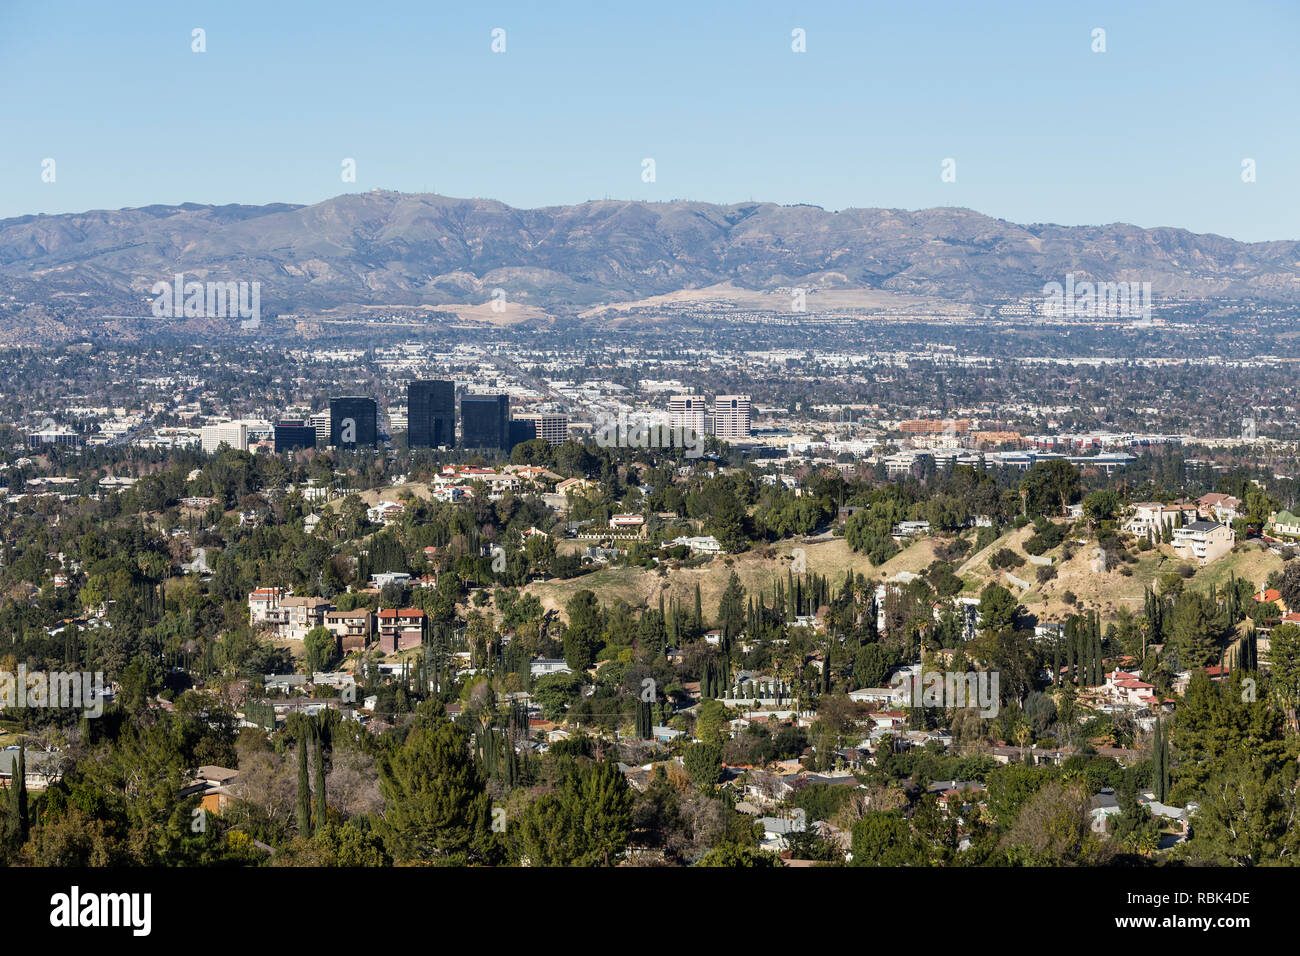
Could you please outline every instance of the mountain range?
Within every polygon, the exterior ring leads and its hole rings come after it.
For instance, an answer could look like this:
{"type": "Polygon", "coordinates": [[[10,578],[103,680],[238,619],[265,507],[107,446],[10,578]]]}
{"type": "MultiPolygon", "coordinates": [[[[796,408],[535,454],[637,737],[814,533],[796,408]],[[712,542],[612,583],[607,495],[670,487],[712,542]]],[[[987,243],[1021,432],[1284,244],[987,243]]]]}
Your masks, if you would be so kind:
{"type": "Polygon", "coordinates": [[[1287,304],[1300,303],[1300,241],[1250,243],[1173,228],[1144,228],[1123,224],[1091,226],[1019,225],[962,208],[825,210],[817,206],[753,202],[729,205],[689,202],[593,201],[575,205],[521,210],[492,200],[376,191],[341,195],[312,205],[178,205],[0,219],[0,313],[11,318],[26,309],[60,316],[149,315],[153,285],[183,271],[187,280],[260,282],[262,313],[272,315],[389,307],[437,307],[489,303],[494,289],[549,316],[573,316],[597,306],[716,286],[765,292],[797,286],[820,291],[856,289],[969,303],[992,303],[1041,294],[1043,285],[1066,277],[1149,282],[1155,295],[1205,296],[1287,304]]]}

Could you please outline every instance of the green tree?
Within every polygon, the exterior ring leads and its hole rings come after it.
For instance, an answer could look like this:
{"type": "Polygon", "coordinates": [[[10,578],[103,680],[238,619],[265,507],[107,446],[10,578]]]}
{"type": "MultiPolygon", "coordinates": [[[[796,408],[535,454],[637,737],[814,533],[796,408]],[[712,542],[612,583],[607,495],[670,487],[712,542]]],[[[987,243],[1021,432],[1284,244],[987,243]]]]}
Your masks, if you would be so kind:
{"type": "Polygon", "coordinates": [[[1083,511],[1085,516],[1094,527],[1099,525],[1104,521],[1112,520],[1118,512],[1120,507],[1120,497],[1113,489],[1103,489],[1091,493],[1084,498],[1083,505],[1083,511]]]}
{"type": "Polygon", "coordinates": [[[315,826],[317,830],[327,822],[326,777],[326,768],[324,755],[326,731],[324,721],[319,721],[313,728],[313,743],[314,773],[316,781],[313,812],[315,826]]]}
{"type": "Polygon", "coordinates": [[[531,803],[511,830],[517,859],[534,866],[612,866],[622,857],[631,834],[634,797],[622,773],[612,761],[584,762],[571,767],[558,793],[544,795],[531,803]]]}
{"type": "Polygon", "coordinates": [[[710,789],[722,781],[722,748],[720,744],[711,742],[702,742],[689,746],[683,756],[683,764],[693,784],[700,789],[710,789]]]}
{"type": "Polygon", "coordinates": [[[852,866],[921,866],[928,864],[928,856],[920,840],[914,835],[908,822],[901,811],[869,811],[852,827],[852,866]]]}
{"type": "Polygon", "coordinates": [[[1162,722],[1158,717],[1155,724],[1153,739],[1152,768],[1151,785],[1158,802],[1165,803],[1169,798],[1170,776],[1169,753],[1168,741],[1166,737],[1162,722]]]}
{"type": "Polygon", "coordinates": [[[883,649],[877,644],[873,643],[865,645],[855,653],[853,672],[856,686],[860,688],[867,687],[881,687],[888,673],[887,659],[883,649]]]}
{"type": "Polygon", "coordinates": [[[781,865],[779,857],[775,854],[732,843],[727,843],[710,850],[696,862],[695,866],[709,868],[775,868],[781,865]]]}
{"type": "Polygon", "coordinates": [[[1017,603],[1013,595],[1005,588],[996,584],[990,584],[982,590],[978,610],[981,637],[990,644],[1005,634],[1013,631],[1017,612],[1017,603]]]}
{"type": "Polygon", "coordinates": [[[602,644],[603,616],[594,592],[584,589],[577,592],[566,605],[569,621],[564,633],[565,658],[569,667],[576,671],[584,671],[591,666],[602,644]]]}
{"type": "Polygon", "coordinates": [[[1269,660],[1272,690],[1285,713],[1292,730],[1300,730],[1300,725],[1297,721],[1297,713],[1300,709],[1300,626],[1290,623],[1284,623],[1274,628],[1270,636],[1269,660]]]}
{"type": "Polygon", "coordinates": [[[1068,505],[1078,500],[1080,493],[1080,476],[1077,468],[1062,458],[1036,462],[1025,474],[1021,483],[1021,490],[1026,494],[1026,507],[1031,514],[1064,514],[1068,505]]]}
{"type": "Polygon", "coordinates": [[[1240,753],[1237,759],[1222,765],[1206,782],[1202,790],[1189,853],[1220,865],[1246,867],[1279,862],[1295,864],[1300,846],[1300,830],[1293,825],[1300,813],[1294,761],[1280,767],[1240,753]]]}
{"type": "Polygon", "coordinates": [[[723,739],[723,732],[728,720],[726,708],[717,699],[707,698],[702,700],[697,709],[697,716],[695,728],[695,736],[701,741],[707,743],[721,743],[723,739]]]}
{"type": "Polygon", "coordinates": [[[378,822],[378,829],[393,860],[400,862],[418,862],[457,865],[496,862],[500,852],[491,829],[491,806],[480,771],[469,753],[468,732],[444,720],[434,720],[431,725],[416,725],[393,753],[383,756],[379,763],[380,789],[387,805],[378,822]]]}
{"type": "Polygon", "coordinates": [[[1218,652],[1214,638],[1215,622],[1202,595],[1189,593],[1180,597],[1175,607],[1173,617],[1173,640],[1180,664],[1187,669],[1204,667],[1218,658],[1218,652]]]}
{"type": "Polygon", "coordinates": [[[330,671],[337,659],[338,651],[338,638],[323,626],[317,626],[308,631],[304,638],[307,667],[309,673],[330,671]]]}
{"type": "Polygon", "coordinates": [[[312,798],[308,765],[308,753],[311,739],[314,735],[312,721],[303,714],[295,714],[290,718],[292,722],[290,731],[295,739],[297,755],[297,822],[299,834],[305,837],[311,836],[311,808],[312,798]]]}
{"type": "Polygon", "coordinates": [[[1210,779],[1242,760],[1242,754],[1249,754],[1268,765],[1275,766],[1294,758],[1294,746],[1284,738],[1282,715],[1266,700],[1246,700],[1239,681],[1214,682],[1202,671],[1195,671],[1174,718],[1171,742],[1173,781],[1171,798],[1176,805],[1201,798],[1210,779]]]}

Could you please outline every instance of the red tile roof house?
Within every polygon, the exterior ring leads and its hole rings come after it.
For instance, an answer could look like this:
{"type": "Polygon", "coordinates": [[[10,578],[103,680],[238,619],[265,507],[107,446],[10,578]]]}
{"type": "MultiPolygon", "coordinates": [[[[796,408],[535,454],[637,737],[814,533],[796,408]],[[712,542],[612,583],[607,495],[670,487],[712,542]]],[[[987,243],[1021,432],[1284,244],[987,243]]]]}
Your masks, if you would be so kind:
{"type": "Polygon", "coordinates": [[[1132,706],[1154,706],[1157,702],[1153,694],[1154,686],[1141,680],[1140,675],[1120,670],[1116,670],[1107,674],[1103,692],[1112,699],[1119,703],[1132,706]]]}
{"type": "Polygon", "coordinates": [[[424,636],[425,611],[408,607],[407,609],[386,609],[379,611],[377,615],[380,647],[386,654],[422,645],[424,636]]]}
{"type": "Polygon", "coordinates": [[[1221,522],[1228,523],[1240,516],[1241,501],[1235,497],[1219,493],[1204,494],[1197,502],[1199,511],[1208,517],[1221,522]]]}
{"type": "Polygon", "coordinates": [[[255,626],[266,623],[279,623],[279,618],[277,614],[281,602],[289,593],[284,588],[274,587],[260,587],[251,592],[248,597],[248,604],[250,615],[250,622],[255,626]]]}

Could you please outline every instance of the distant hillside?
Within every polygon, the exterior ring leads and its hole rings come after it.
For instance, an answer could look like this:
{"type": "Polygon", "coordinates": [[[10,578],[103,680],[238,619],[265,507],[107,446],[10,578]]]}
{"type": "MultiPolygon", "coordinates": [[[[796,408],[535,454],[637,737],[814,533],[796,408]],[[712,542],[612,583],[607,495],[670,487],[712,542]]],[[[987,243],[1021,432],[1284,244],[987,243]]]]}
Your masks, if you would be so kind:
{"type": "Polygon", "coordinates": [[[807,205],[607,202],[522,210],[489,200],[376,191],[337,197],[314,205],[210,206],[191,204],[0,220],[0,309],[10,317],[30,303],[68,314],[147,314],[152,284],[181,270],[193,279],[260,281],[264,314],[369,306],[433,306],[490,302],[493,288],[505,289],[509,300],[570,316],[593,306],[727,283],[750,291],[799,286],[827,289],[863,289],[985,303],[1033,293],[1070,272],[1106,281],[1150,281],[1155,293],[1253,298],[1279,303],[1300,303],[1300,242],[1249,243],[1169,228],[1021,226],[955,207],[923,210],[853,209],[833,213],[807,205]]]}

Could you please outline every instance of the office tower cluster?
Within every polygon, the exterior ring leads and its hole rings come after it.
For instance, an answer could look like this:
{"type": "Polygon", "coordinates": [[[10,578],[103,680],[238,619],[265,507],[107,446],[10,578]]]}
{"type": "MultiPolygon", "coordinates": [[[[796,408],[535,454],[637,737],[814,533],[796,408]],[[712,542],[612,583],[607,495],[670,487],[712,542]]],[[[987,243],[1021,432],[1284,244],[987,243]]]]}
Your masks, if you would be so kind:
{"type": "MultiPolygon", "coordinates": [[[[408,382],[406,412],[394,407],[388,420],[393,431],[407,430],[409,448],[461,448],[509,451],[522,442],[540,438],[552,445],[561,445],[568,437],[569,418],[562,414],[525,414],[512,419],[508,394],[472,394],[461,397],[459,438],[457,429],[456,384],[453,380],[421,380],[408,382]]],[[[347,449],[376,446],[381,435],[377,401],[370,396],[331,396],[328,409],[302,418],[284,418],[271,423],[247,420],[216,423],[201,428],[202,450],[212,453],[223,445],[246,451],[267,441],[276,454],[320,446],[347,449]]]]}

